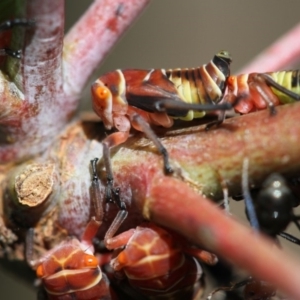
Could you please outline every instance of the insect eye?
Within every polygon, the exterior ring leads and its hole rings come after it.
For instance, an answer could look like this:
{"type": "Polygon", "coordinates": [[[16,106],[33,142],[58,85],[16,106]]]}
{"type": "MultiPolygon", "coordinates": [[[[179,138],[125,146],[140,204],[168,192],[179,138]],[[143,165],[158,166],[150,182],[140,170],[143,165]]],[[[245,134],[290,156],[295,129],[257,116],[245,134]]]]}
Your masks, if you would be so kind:
{"type": "Polygon", "coordinates": [[[92,255],[85,254],[83,258],[83,266],[85,267],[92,268],[96,268],[98,265],[98,261],[96,257],[92,255]]]}
{"type": "Polygon", "coordinates": [[[100,100],[106,100],[111,96],[111,92],[110,91],[107,87],[102,86],[98,86],[100,87],[97,87],[95,92],[97,96],[100,100]]]}
{"type": "Polygon", "coordinates": [[[36,272],[37,277],[41,278],[45,275],[43,265],[41,264],[37,267],[36,272]]]}

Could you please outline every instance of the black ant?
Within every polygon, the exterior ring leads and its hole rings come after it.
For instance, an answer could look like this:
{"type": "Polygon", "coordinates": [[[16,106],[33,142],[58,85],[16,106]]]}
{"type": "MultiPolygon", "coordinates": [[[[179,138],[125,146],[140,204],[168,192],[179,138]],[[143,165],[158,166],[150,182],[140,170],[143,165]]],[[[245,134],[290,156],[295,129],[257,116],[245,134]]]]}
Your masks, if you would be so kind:
{"type": "MultiPolygon", "coordinates": [[[[259,230],[269,236],[275,239],[277,235],[281,236],[286,239],[300,246],[300,240],[292,236],[284,231],[292,221],[300,231],[300,226],[299,221],[300,217],[295,215],[293,209],[299,203],[292,192],[283,176],[277,173],[273,173],[265,180],[261,188],[254,198],[250,197],[250,201],[252,201],[258,224],[259,224],[259,230]]],[[[249,214],[250,210],[245,201],[247,215],[250,221],[251,226],[255,228],[249,214]]],[[[245,191],[247,187],[243,186],[244,195],[248,195],[245,191]]],[[[245,173],[243,177],[247,176],[245,173]]]]}
{"type": "MultiPolygon", "coordinates": [[[[245,200],[246,212],[248,218],[253,229],[269,236],[275,240],[278,245],[280,243],[276,240],[278,235],[300,246],[300,240],[284,231],[292,221],[300,231],[299,217],[294,214],[293,209],[298,203],[298,202],[283,176],[277,173],[270,174],[264,182],[261,189],[252,197],[249,190],[248,179],[248,161],[246,158],[243,165],[242,184],[243,196],[245,200]]],[[[228,287],[221,287],[216,289],[209,295],[207,299],[211,299],[213,295],[218,291],[231,291],[244,286],[243,296],[247,300],[270,300],[276,293],[276,288],[269,283],[249,277],[249,278],[234,284],[228,287]]]]}
{"type": "MultiPolygon", "coordinates": [[[[21,18],[20,19],[16,19],[4,21],[5,22],[0,23],[0,32],[1,32],[12,29],[12,28],[17,27],[30,27],[34,25],[35,23],[34,21],[21,18]]],[[[21,50],[13,50],[9,48],[1,48],[0,51],[0,56],[8,56],[18,59],[22,58],[21,57],[21,50]]]]}

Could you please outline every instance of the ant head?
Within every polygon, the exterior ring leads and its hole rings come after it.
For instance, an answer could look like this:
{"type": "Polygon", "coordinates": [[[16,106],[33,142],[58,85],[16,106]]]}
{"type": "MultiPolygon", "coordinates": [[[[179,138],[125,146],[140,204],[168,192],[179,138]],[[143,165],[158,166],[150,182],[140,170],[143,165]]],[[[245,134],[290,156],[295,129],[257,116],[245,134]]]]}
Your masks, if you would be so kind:
{"type": "Polygon", "coordinates": [[[256,198],[255,205],[259,222],[263,231],[272,235],[275,235],[284,230],[291,221],[293,217],[293,213],[294,197],[291,191],[288,187],[284,178],[279,174],[273,173],[266,179],[261,190],[256,198]]]}

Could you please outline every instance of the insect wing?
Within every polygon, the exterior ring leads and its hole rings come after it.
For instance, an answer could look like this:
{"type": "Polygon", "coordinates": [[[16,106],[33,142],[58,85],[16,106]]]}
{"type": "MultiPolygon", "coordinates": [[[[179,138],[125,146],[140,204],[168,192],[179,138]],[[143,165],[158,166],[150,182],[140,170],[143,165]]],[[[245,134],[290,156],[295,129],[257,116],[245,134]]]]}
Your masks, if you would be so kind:
{"type": "MultiPolygon", "coordinates": [[[[127,86],[126,93],[126,97],[129,105],[130,105],[149,112],[157,112],[156,105],[157,101],[162,101],[167,100],[178,101],[182,102],[183,100],[179,95],[177,89],[173,83],[169,80],[162,70],[152,70],[148,71],[136,70],[127,70],[123,72],[127,86]]],[[[168,115],[176,117],[185,116],[188,112],[185,110],[175,109],[171,109],[167,111],[168,115]]]]}

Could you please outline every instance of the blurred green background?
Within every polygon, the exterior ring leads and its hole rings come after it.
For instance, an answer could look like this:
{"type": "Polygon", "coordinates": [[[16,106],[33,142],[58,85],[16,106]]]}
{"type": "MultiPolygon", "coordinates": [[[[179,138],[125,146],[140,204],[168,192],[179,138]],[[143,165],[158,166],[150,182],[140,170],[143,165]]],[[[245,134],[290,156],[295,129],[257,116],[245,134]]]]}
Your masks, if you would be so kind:
{"type": "MultiPolygon", "coordinates": [[[[118,68],[151,68],[194,67],[208,62],[216,52],[223,49],[230,51],[233,57],[232,72],[236,72],[262,50],[295,25],[300,19],[300,2],[295,0],[286,1],[278,0],[254,0],[250,1],[230,0],[223,1],[215,0],[206,1],[200,0],[152,0],[147,9],[127,32],[110,53],[100,68],[91,78],[92,83],[101,73],[118,68]]],[[[35,299],[35,292],[30,285],[32,281],[26,268],[21,280],[17,275],[22,272],[19,264],[6,264],[0,264],[0,299],[11,300],[27,300],[35,299]]],[[[85,10],[92,1],[88,0],[66,0],[66,32],[85,10]]],[[[80,109],[90,109],[89,84],[83,92],[80,109]]],[[[233,204],[234,208],[243,214],[243,203],[233,204]]],[[[294,252],[299,251],[296,247],[292,247],[294,252]]],[[[300,236],[299,232],[294,231],[296,235],[300,236]]]]}

